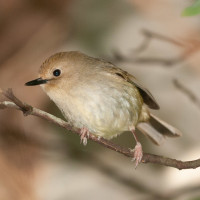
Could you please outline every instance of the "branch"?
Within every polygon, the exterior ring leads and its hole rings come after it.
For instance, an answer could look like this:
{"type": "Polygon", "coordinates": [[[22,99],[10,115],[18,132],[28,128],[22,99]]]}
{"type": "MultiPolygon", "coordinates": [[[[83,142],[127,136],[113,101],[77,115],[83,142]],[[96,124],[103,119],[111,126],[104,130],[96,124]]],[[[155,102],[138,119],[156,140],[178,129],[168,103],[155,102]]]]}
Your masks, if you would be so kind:
{"type": "Polygon", "coordinates": [[[122,55],[119,51],[114,50],[113,52],[113,56],[112,58],[108,58],[108,60],[110,60],[115,63],[118,62],[128,62],[140,64],[146,64],[150,66],[152,66],[153,65],[151,64],[158,65],[162,65],[164,67],[173,67],[174,65],[179,63],[182,62],[184,57],[183,56],[171,58],[167,58],[149,57],[140,57],[136,54],[130,56],[126,56],[122,55]],[[150,63],[151,65],[149,65],[150,63]]]}
{"type": "Polygon", "coordinates": [[[184,42],[176,40],[172,38],[146,29],[142,29],[141,32],[144,37],[143,41],[141,43],[138,47],[133,50],[133,54],[130,55],[132,56],[125,56],[123,55],[119,52],[115,50],[113,52],[113,58],[109,60],[111,60],[114,62],[124,62],[122,61],[128,62],[132,62],[140,64],[154,64],[154,65],[158,64],[158,65],[162,64],[162,66],[167,67],[172,67],[179,63],[184,61],[187,58],[199,50],[200,46],[200,45],[199,41],[192,40],[190,41],[184,42]],[[150,45],[153,40],[158,40],[172,44],[183,49],[183,52],[178,56],[170,58],[149,57],[139,57],[138,55],[147,49],[150,45]]]}
{"type": "Polygon", "coordinates": [[[183,85],[176,79],[174,79],[173,82],[175,87],[183,93],[196,105],[200,108],[200,101],[195,94],[183,85]]]}
{"type": "Polygon", "coordinates": [[[184,43],[176,40],[167,36],[162,35],[158,33],[154,32],[151,31],[146,29],[142,29],[142,31],[141,31],[143,35],[147,38],[157,39],[160,40],[173,44],[177,46],[184,47],[185,45],[184,43]]]}
{"type": "MultiPolygon", "coordinates": [[[[0,92],[1,93],[9,99],[11,101],[6,101],[0,102],[0,109],[9,108],[20,110],[26,115],[31,115],[39,117],[50,122],[68,130],[69,130],[78,135],[80,135],[80,129],[76,128],[72,126],[67,122],[55,116],[24,103],[20,100],[13,94],[12,89],[9,89],[5,92],[0,92]]],[[[152,163],[167,166],[176,168],[180,170],[183,169],[187,169],[200,167],[200,159],[185,162],[165,157],[157,155],[150,154],[148,153],[144,153],[142,160],[143,163],[152,163]]],[[[92,134],[89,134],[89,139],[105,147],[131,158],[133,157],[133,153],[128,148],[122,147],[107,140],[102,138],[99,138],[92,134]]]]}

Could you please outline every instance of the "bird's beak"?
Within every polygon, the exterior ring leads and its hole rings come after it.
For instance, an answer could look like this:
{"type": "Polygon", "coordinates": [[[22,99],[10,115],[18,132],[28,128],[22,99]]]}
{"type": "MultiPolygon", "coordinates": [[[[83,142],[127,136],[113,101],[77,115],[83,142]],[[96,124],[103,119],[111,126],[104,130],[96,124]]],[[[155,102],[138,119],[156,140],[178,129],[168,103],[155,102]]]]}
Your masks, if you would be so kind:
{"type": "Polygon", "coordinates": [[[27,86],[33,86],[47,83],[48,81],[48,79],[45,79],[40,78],[33,80],[26,83],[24,84],[27,86]]]}

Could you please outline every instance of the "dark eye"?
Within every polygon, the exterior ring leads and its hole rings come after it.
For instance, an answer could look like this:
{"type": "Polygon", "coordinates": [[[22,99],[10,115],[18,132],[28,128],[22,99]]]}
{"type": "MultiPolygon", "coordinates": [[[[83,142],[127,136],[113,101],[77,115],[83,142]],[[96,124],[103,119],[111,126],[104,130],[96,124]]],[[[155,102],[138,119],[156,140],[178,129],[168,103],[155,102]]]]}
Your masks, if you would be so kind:
{"type": "Polygon", "coordinates": [[[57,69],[53,71],[53,75],[57,77],[58,76],[60,76],[61,72],[61,70],[57,69]]]}

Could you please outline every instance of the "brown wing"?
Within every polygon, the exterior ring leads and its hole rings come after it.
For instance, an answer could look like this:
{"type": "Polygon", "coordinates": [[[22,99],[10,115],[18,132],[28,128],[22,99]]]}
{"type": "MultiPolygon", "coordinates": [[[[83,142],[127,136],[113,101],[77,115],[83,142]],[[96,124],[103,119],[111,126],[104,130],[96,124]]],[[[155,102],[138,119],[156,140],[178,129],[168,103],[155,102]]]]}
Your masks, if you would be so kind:
{"type": "Polygon", "coordinates": [[[130,75],[129,76],[132,84],[133,84],[137,87],[140,93],[143,98],[145,104],[146,104],[152,109],[160,109],[159,105],[158,104],[153,96],[150,92],[149,90],[142,86],[140,82],[134,77],[130,75]]]}
{"type": "Polygon", "coordinates": [[[121,78],[122,78],[128,82],[134,85],[139,91],[142,97],[145,104],[149,106],[149,108],[154,109],[158,109],[160,108],[154,97],[152,95],[146,88],[142,86],[140,82],[133,76],[128,73],[129,72],[124,71],[119,68],[118,68],[113,65],[108,65],[110,66],[106,67],[107,71],[108,72],[121,78]]]}

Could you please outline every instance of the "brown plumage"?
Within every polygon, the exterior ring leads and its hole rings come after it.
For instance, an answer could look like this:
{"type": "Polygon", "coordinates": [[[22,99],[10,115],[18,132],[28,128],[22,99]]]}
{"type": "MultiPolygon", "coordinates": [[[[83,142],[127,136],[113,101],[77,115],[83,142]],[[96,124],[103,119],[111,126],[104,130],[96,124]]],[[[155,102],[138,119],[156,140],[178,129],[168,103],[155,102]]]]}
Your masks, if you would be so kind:
{"type": "Polygon", "coordinates": [[[158,104],[150,92],[133,76],[109,62],[99,59],[90,57],[79,52],[72,51],[70,52],[64,52],[55,54],[46,60],[42,65],[39,72],[39,79],[26,83],[26,85],[35,85],[40,84],[49,97],[54,101],[69,122],[82,130],[82,135],[81,139],[86,144],[88,132],[89,132],[103,138],[110,139],[128,130],[132,132],[137,142],[135,147],[134,156],[136,160],[136,165],[141,161],[142,155],[142,148],[135,134],[135,128],[137,128],[151,139],[156,144],[161,144],[165,136],[175,137],[181,135],[180,131],[150,113],[148,107],[151,109],[160,109],[158,104]]]}

